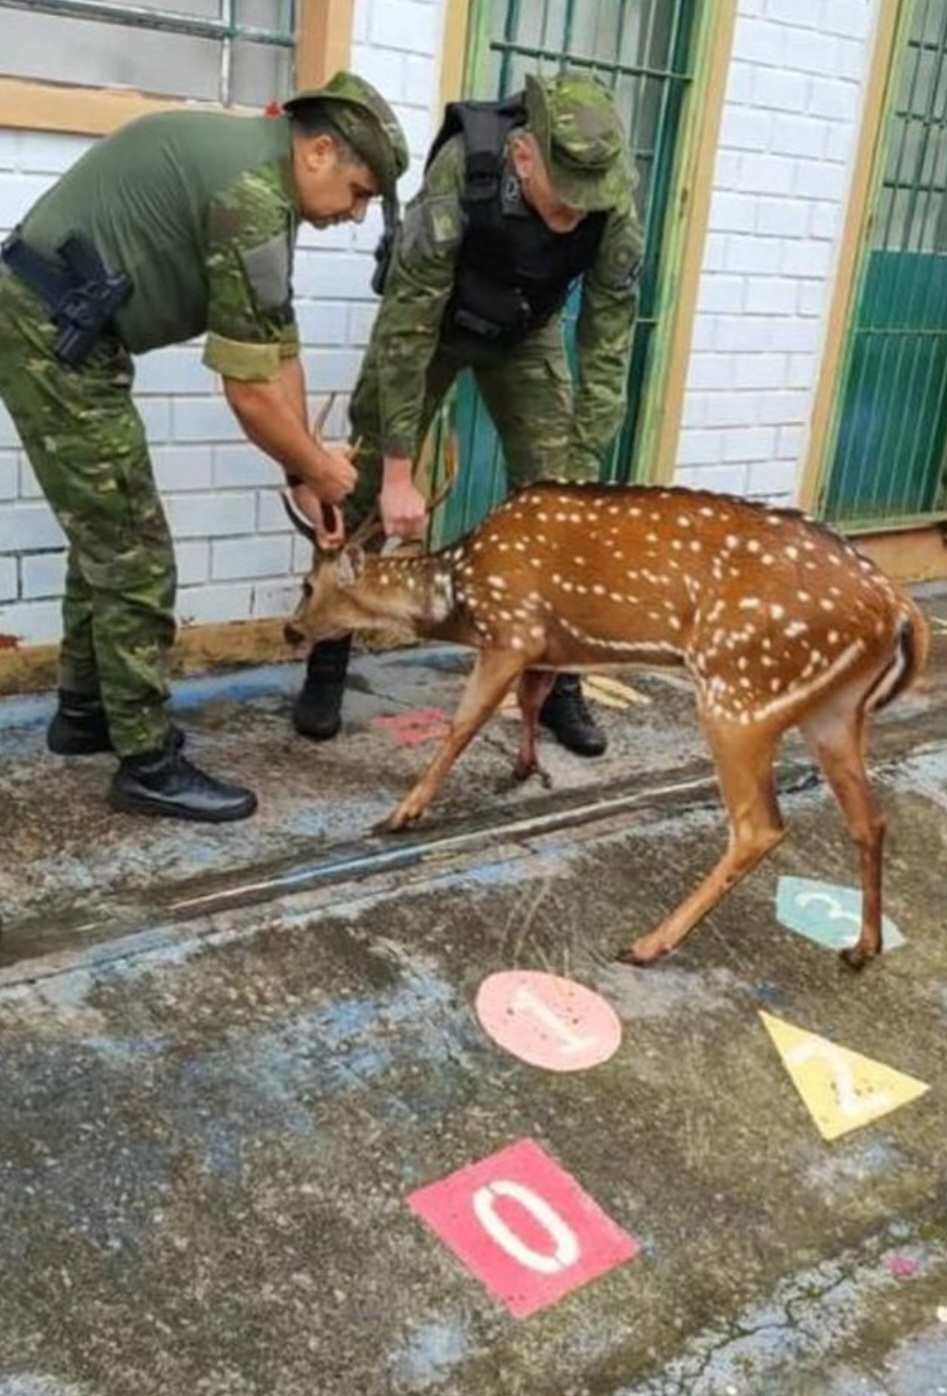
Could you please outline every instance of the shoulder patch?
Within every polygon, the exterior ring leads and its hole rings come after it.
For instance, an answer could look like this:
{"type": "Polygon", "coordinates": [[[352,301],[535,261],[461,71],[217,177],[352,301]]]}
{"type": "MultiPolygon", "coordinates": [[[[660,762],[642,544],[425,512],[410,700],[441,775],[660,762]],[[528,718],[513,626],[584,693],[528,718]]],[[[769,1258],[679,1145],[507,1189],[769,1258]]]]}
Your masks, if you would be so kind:
{"type": "Polygon", "coordinates": [[[458,202],[453,195],[418,197],[406,208],[400,238],[401,250],[406,254],[424,258],[437,257],[457,246],[461,240],[462,230],[462,216],[458,202]]]}
{"type": "Polygon", "coordinates": [[[289,242],[284,234],[277,234],[254,248],[242,251],[241,256],[249,282],[259,307],[264,310],[280,309],[291,300],[289,242]]]}

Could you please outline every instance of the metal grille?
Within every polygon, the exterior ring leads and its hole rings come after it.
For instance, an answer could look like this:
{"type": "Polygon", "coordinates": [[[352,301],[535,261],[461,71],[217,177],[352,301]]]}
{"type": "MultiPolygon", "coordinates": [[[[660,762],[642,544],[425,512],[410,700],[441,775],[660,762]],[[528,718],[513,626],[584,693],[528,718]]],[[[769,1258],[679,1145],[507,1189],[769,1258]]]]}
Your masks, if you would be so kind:
{"type": "MultiPolygon", "coordinates": [[[[527,71],[549,76],[565,67],[585,70],[613,88],[640,179],[636,199],[646,236],[639,309],[630,362],[627,391],[628,405],[624,425],[602,473],[604,479],[626,481],[641,473],[642,464],[636,457],[637,436],[648,379],[648,365],[658,317],[663,236],[672,186],[674,159],[685,95],[692,80],[691,55],[698,0],[492,0],[479,0],[473,11],[468,87],[477,97],[502,97],[522,87],[527,71]]],[[[456,394],[455,421],[461,465],[460,483],[446,504],[437,532],[439,537],[455,536],[477,522],[505,492],[503,454],[491,423],[469,376],[463,375],[456,394]]],[[[574,357],[574,325],[580,295],[575,287],[566,314],[566,340],[570,358],[574,357]]]]}
{"type": "Polygon", "coordinates": [[[859,271],[859,285],[843,368],[834,452],[820,503],[821,513],[851,530],[899,527],[946,517],[945,452],[947,445],[947,70],[947,0],[919,0],[909,4],[885,134],[880,180],[859,271]]]}
{"type": "MultiPolygon", "coordinates": [[[[60,25],[50,28],[50,21],[71,21],[70,40],[78,51],[93,45],[107,58],[113,56],[119,68],[129,57],[120,53],[122,36],[108,44],[106,35],[97,29],[99,25],[118,26],[127,31],[126,42],[135,43],[135,34],[146,31],[186,40],[209,41],[219,49],[217,89],[212,95],[225,106],[234,99],[235,69],[265,49],[285,51],[291,65],[295,50],[296,0],[192,0],[186,9],[164,9],[159,0],[143,0],[135,5],[112,3],[108,0],[0,0],[0,10],[22,11],[34,17],[24,36],[46,64],[55,56],[48,51],[47,40],[68,51],[60,25]]],[[[168,85],[152,89],[174,93],[174,53],[159,52],[167,67],[168,85]]],[[[47,71],[34,76],[61,76],[47,71]]],[[[186,65],[188,56],[181,50],[186,65]]]]}

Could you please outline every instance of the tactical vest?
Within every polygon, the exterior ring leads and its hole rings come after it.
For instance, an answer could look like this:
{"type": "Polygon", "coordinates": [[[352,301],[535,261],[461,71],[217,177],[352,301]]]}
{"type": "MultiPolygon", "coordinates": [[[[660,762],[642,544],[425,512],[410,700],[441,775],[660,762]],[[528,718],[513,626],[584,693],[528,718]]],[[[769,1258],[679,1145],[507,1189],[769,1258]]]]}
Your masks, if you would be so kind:
{"type": "Polygon", "coordinates": [[[428,153],[426,170],[445,143],[457,134],[463,134],[466,157],[466,175],[462,203],[467,223],[458,256],[454,289],[442,325],[503,345],[517,343],[552,320],[564,306],[571,283],[595,263],[607,216],[606,212],[591,212],[569,234],[550,231],[539,215],[527,207],[525,216],[505,215],[502,202],[506,141],[510,131],[525,124],[526,114],[522,93],[500,103],[471,101],[448,104],[444,122],[428,153]]]}

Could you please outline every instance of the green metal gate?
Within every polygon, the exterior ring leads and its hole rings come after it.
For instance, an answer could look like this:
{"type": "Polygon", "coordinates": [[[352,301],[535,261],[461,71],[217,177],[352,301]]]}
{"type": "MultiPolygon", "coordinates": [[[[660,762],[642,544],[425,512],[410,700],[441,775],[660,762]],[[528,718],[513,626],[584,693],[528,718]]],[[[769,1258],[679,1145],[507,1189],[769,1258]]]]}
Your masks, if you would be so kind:
{"type": "MultiPolygon", "coordinates": [[[[612,88],[626,128],[639,176],[637,204],[646,234],[638,317],[630,359],[625,422],[603,471],[603,478],[622,482],[642,477],[643,467],[637,448],[652,347],[659,316],[663,236],[671,198],[683,107],[692,78],[697,13],[702,0],[473,0],[465,88],[472,96],[498,98],[522,88],[527,71],[549,75],[565,67],[589,71],[612,88]]],[[[439,542],[456,536],[474,525],[503,495],[505,486],[502,450],[470,374],[460,378],[453,406],[453,429],[456,434],[460,469],[458,484],[441,511],[435,531],[439,542]]],[[[566,343],[571,358],[574,352],[574,328],[579,296],[575,287],[566,311],[566,343]]]]}
{"type": "Polygon", "coordinates": [[[858,269],[856,296],[843,359],[830,464],[818,501],[819,514],[850,531],[907,527],[947,517],[947,199],[947,0],[902,0],[903,12],[872,207],[858,269]]]}

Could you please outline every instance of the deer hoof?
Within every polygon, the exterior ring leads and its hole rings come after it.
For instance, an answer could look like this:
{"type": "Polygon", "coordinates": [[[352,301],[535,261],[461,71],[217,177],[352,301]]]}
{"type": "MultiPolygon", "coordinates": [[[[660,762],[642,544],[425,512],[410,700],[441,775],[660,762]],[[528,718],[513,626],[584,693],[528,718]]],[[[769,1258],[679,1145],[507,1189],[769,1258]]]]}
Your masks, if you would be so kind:
{"type": "Polygon", "coordinates": [[[663,951],[642,952],[639,948],[639,941],[629,945],[619,952],[615,958],[617,962],[641,968],[648,968],[654,965],[663,955],[663,951]]]}
{"type": "Polygon", "coordinates": [[[849,969],[855,971],[861,971],[873,956],[857,944],[839,951],[839,960],[849,969]]]}

